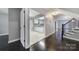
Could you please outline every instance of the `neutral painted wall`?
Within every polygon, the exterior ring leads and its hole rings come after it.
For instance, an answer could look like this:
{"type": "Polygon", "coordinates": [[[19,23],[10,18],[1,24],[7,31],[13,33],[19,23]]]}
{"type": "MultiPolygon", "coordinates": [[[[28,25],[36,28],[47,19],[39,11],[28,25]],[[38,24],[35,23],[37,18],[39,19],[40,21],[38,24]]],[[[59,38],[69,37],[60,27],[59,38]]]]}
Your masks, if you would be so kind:
{"type": "Polygon", "coordinates": [[[8,14],[0,14],[0,33],[2,34],[6,34],[7,33],[8,35],[8,14]]]}
{"type": "Polygon", "coordinates": [[[16,8],[9,8],[9,41],[13,41],[14,40],[19,39],[20,35],[20,9],[16,8]]]}
{"type": "Polygon", "coordinates": [[[45,17],[45,34],[47,37],[50,33],[51,34],[55,32],[55,22],[52,16],[47,16],[49,17],[45,17]]]}

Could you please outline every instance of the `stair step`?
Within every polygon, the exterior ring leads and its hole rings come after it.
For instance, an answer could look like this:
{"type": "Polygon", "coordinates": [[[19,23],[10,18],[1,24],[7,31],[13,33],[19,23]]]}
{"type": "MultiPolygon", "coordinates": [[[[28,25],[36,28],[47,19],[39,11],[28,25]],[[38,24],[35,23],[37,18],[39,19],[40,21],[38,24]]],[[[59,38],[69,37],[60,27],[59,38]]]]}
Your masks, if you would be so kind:
{"type": "Polygon", "coordinates": [[[72,30],[68,32],[76,33],[75,30],[72,30]]]}
{"type": "Polygon", "coordinates": [[[75,28],[73,29],[79,31],[79,28],[75,28]]]}
{"type": "Polygon", "coordinates": [[[65,32],[64,36],[70,36],[70,34],[66,34],[65,32]]]}
{"type": "Polygon", "coordinates": [[[72,40],[79,41],[79,39],[71,36],[65,36],[64,34],[63,38],[64,38],[72,40]]]}
{"type": "Polygon", "coordinates": [[[77,33],[79,32],[79,31],[74,30],[72,30],[68,32],[77,33]]]}
{"type": "Polygon", "coordinates": [[[71,32],[67,32],[66,34],[67,34],[71,35],[75,33],[71,32]]]}

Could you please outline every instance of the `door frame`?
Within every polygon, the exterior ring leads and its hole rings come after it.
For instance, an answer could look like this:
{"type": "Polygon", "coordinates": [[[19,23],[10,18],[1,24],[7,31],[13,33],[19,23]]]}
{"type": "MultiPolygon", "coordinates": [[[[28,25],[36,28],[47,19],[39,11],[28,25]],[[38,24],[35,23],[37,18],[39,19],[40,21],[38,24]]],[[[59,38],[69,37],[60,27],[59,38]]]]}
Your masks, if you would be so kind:
{"type": "Polygon", "coordinates": [[[29,9],[28,8],[27,9],[26,8],[22,8],[20,16],[21,15],[22,18],[22,13],[24,13],[23,17],[24,19],[21,18],[20,20],[20,40],[24,48],[26,49],[29,48],[29,9]],[[23,39],[24,41],[22,41],[22,39],[21,39],[21,28],[24,28],[24,30],[22,32],[24,32],[24,39],[23,39]],[[24,21],[24,24],[21,25],[21,22],[22,20],[24,21]],[[22,25],[23,25],[23,26],[22,25]],[[22,26],[22,27],[21,27],[22,26]]]}

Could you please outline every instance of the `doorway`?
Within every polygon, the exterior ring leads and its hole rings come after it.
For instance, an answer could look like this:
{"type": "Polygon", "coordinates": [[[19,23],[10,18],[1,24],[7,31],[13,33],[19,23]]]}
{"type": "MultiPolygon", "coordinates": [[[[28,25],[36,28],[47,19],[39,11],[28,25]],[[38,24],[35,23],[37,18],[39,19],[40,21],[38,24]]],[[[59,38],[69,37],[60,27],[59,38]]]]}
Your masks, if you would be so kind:
{"type": "Polygon", "coordinates": [[[27,8],[23,8],[21,11],[20,25],[20,40],[24,48],[25,46],[26,50],[28,48],[32,45],[39,41],[45,37],[45,29],[44,22],[45,24],[44,19],[45,21],[44,15],[43,15],[36,11],[32,9],[27,8]]]}
{"type": "Polygon", "coordinates": [[[29,48],[29,43],[30,45],[29,38],[29,20],[28,22],[29,16],[28,18],[29,13],[29,9],[28,8],[26,9],[27,8],[22,8],[21,12],[20,16],[21,14],[20,23],[20,40],[22,44],[25,49],[29,48]]]}
{"type": "Polygon", "coordinates": [[[30,28],[29,26],[30,33],[29,38],[30,36],[30,45],[32,45],[39,41],[45,37],[45,29],[44,22],[45,24],[44,20],[45,21],[44,15],[43,15],[36,11],[32,9],[29,9],[29,22],[30,28]]]}

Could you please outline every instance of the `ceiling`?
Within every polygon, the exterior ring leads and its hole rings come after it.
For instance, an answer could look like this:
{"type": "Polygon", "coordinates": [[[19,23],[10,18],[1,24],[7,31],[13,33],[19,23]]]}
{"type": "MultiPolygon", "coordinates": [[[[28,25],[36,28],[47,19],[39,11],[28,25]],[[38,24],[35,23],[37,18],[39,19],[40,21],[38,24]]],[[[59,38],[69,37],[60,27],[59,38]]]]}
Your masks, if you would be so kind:
{"type": "Polygon", "coordinates": [[[79,14],[79,8],[30,8],[32,9],[44,15],[45,15],[54,11],[56,11],[60,9],[71,12],[78,14],[79,14]]]}
{"type": "Polygon", "coordinates": [[[79,8],[59,8],[67,11],[68,11],[79,14],[79,8]]]}
{"type": "MultiPolygon", "coordinates": [[[[38,12],[38,14],[46,15],[46,14],[57,11],[63,12],[59,10],[63,10],[71,12],[77,14],[79,14],[79,8],[30,8],[33,10],[37,12],[38,12]]],[[[64,18],[72,18],[68,16],[67,16],[64,18]]],[[[63,13],[59,14],[59,16],[63,15],[61,14],[63,13]]],[[[69,13],[68,12],[68,14],[69,14],[69,13]]]]}
{"type": "MultiPolygon", "coordinates": [[[[45,15],[54,11],[59,10],[56,8],[30,8],[35,11],[32,12],[36,15],[40,14],[45,15]]],[[[61,9],[75,13],[79,14],[79,8],[59,8],[61,9]]],[[[0,8],[0,14],[8,14],[8,8],[0,8]]]]}
{"type": "Polygon", "coordinates": [[[40,14],[40,13],[34,10],[30,9],[30,17],[35,17],[35,16],[40,14]]]}
{"type": "Polygon", "coordinates": [[[57,10],[57,8],[31,8],[31,9],[36,11],[43,15],[45,15],[52,12],[57,10]]]}

